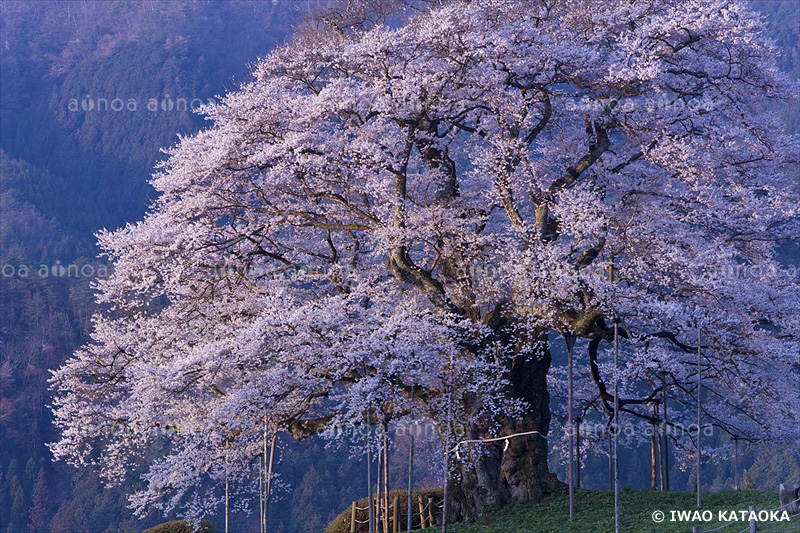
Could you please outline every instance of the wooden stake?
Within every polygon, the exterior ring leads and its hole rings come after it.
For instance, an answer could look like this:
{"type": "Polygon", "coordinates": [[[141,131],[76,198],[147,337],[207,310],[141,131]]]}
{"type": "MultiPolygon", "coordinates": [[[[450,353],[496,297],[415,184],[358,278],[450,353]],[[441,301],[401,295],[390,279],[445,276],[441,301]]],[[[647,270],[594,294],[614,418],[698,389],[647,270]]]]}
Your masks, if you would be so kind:
{"type": "Polygon", "coordinates": [[[424,507],[422,497],[420,494],[418,497],[418,501],[419,511],[421,523],[421,527],[423,530],[426,526],[426,521],[424,513],[424,507]]]}
{"type": "Polygon", "coordinates": [[[353,501],[351,507],[350,533],[355,533],[356,529],[356,503],[357,502],[353,501]]]}

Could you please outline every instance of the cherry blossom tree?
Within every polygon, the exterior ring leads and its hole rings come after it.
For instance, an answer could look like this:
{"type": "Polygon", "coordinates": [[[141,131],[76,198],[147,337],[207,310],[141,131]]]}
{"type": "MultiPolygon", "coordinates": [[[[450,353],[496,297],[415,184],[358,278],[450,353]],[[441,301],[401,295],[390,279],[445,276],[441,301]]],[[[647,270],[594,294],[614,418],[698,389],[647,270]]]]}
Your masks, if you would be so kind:
{"type": "MultiPolygon", "coordinates": [[[[790,173],[798,165],[798,146],[769,111],[769,101],[792,101],[797,91],[774,67],[775,50],[762,36],[761,21],[739,0],[475,0],[415,4],[402,10],[393,3],[351,2],[348,9],[332,10],[253,66],[252,79],[203,110],[213,125],[180,141],[151,181],[160,194],[143,221],[98,236],[115,271],[98,285],[101,310],[95,317],[92,340],[54,374],[56,422],[62,431],[53,453],[76,464],[98,463],[109,480],[120,480],[133,465],[144,466],[145,488],[132,497],[134,508],[184,506],[193,516],[205,513],[222,498],[204,479],[249,488],[266,420],[300,438],[332,426],[403,422],[414,385],[417,412],[442,424],[458,421],[473,439],[536,431],[504,442],[468,446],[451,459],[450,517],[475,518],[488,506],[538,501],[559,483],[548,467],[550,340],[565,332],[584,339],[590,365],[578,371],[578,392],[599,406],[613,404],[609,351],[614,319],[619,318],[623,349],[621,411],[629,418],[651,421],[649,404],[666,386],[692,408],[697,326],[703,328],[705,410],[715,426],[756,438],[798,438],[800,307],[797,275],[777,260],[775,244],[799,234],[800,201],[790,173]]],[[[559,387],[560,375],[550,375],[550,387],[559,387]]]]}

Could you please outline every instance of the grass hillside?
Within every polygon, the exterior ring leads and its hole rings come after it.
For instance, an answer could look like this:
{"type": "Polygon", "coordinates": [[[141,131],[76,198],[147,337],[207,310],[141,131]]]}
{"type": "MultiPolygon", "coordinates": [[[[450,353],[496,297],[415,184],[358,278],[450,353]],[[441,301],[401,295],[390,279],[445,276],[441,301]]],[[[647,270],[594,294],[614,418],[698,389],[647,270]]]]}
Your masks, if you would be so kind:
{"type": "MultiPolygon", "coordinates": [[[[568,495],[564,492],[551,495],[538,505],[519,505],[490,513],[479,522],[470,524],[455,524],[447,528],[449,533],[608,533],[614,531],[613,492],[581,490],[576,494],[576,515],[571,523],[568,518],[568,495]]],[[[710,493],[704,495],[704,508],[713,511],[713,520],[701,523],[685,522],[670,522],[670,510],[695,510],[695,493],[675,492],[661,493],[626,489],[621,492],[622,532],[631,533],[691,532],[693,525],[699,525],[703,532],[725,524],[717,520],[718,511],[747,510],[749,505],[755,505],[757,509],[772,509],[780,506],[777,492],[747,491],[710,493]],[[661,524],[653,521],[653,513],[658,510],[663,511],[667,516],[661,524]]],[[[800,533],[800,515],[787,522],[767,526],[759,525],[759,533],[800,533]]],[[[748,526],[743,522],[720,529],[720,533],[739,533],[748,526]]],[[[421,531],[434,531],[429,528],[421,531]]]]}

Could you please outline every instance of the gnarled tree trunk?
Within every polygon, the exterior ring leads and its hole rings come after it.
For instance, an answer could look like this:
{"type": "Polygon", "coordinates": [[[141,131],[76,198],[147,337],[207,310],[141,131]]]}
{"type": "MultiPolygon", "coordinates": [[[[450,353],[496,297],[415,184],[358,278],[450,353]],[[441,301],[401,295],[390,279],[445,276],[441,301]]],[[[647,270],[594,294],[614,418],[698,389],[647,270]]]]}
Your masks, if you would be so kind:
{"type": "MultiPolygon", "coordinates": [[[[510,358],[507,365],[507,376],[510,382],[509,395],[526,400],[529,409],[521,419],[504,419],[501,435],[533,431],[542,433],[510,438],[506,449],[505,440],[481,445],[485,447],[484,453],[475,452],[472,445],[462,445],[460,451],[463,460],[459,464],[457,473],[451,474],[448,488],[450,495],[448,523],[455,520],[474,520],[486,513],[488,509],[504,507],[513,503],[535,503],[541,501],[545,494],[558,488],[562,483],[549,471],[547,458],[548,450],[547,440],[541,435],[547,435],[551,418],[546,377],[551,364],[551,357],[546,334],[541,334],[536,355],[516,355],[510,358]]],[[[515,352],[519,352],[518,340],[512,341],[511,336],[504,333],[507,323],[493,316],[489,324],[497,334],[496,339],[510,348],[510,343],[514,341],[515,352]]],[[[473,439],[499,436],[480,428],[472,428],[471,434],[467,438],[473,439]]]]}

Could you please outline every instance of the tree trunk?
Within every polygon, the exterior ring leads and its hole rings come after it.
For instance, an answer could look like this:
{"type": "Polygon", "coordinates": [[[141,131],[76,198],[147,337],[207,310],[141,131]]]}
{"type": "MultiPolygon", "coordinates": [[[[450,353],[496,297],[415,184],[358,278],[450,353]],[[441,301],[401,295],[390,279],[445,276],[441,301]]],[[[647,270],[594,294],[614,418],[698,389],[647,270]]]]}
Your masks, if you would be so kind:
{"type": "MultiPolygon", "coordinates": [[[[462,460],[458,462],[458,474],[451,477],[448,488],[449,502],[448,523],[457,520],[474,520],[485,514],[487,510],[504,507],[514,503],[536,503],[542,500],[545,494],[564,485],[549,471],[547,459],[548,450],[547,441],[540,435],[534,434],[509,438],[507,449],[504,441],[483,444],[485,453],[476,452],[473,445],[463,445],[460,450],[462,460]]],[[[509,358],[506,374],[510,382],[509,394],[528,402],[528,411],[521,419],[504,419],[500,436],[535,430],[547,436],[551,417],[546,377],[552,361],[546,334],[539,336],[540,344],[539,353],[534,356],[517,355],[509,358]]],[[[510,335],[504,335],[505,325],[492,316],[488,322],[497,334],[496,340],[507,346],[511,346],[510,335]]],[[[484,428],[471,427],[469,436],[464,437],[471,439],[495,437],[499,435],[484,428]]]]}

